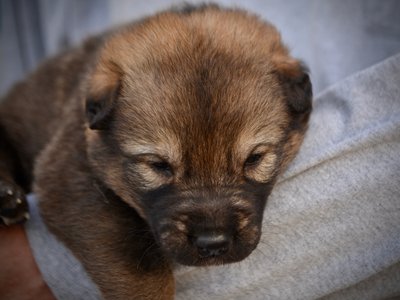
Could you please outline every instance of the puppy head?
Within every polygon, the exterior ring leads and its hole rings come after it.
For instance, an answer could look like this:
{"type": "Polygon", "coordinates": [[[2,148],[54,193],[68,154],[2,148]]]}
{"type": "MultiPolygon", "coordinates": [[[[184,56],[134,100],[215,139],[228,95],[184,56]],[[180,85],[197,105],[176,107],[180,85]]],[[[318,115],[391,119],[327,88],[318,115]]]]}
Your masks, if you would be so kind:
{"type": "Polygon", "coordinates": [[[281,43],[279,35],[273,27],[242,11],[221,10],[215,7],[204,7],[199,10],[162,13],[118,32],[107,41],[91,78],[88,98],[86,103],[88,124],[87,132],[88,154],[91,164],[102,181],[141,215],[148,223],[158,243],[168,256],[181,263],[191,265],[203,265],[227,263],[241,260],[250,254],[259,241],[262,218],[265,203],[277,177],[296,154],[303,138],[311,108],[311,86],[308,76],[299,62],[289,57],[286,49],[281,43]]]}

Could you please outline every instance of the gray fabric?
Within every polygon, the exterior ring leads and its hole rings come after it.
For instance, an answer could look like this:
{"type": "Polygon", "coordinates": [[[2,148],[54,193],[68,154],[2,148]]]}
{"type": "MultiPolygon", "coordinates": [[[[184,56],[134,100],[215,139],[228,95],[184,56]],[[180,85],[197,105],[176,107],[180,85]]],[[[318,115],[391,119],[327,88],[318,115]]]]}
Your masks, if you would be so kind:
{"type": "MultiPolygon", "coordinates": [[[[266,208],[261,243],[250,257],[239,263],[224,266],[203,268],[193,267],[181,267],[176,270],[177,288],[177,299],[284,299],[384,299],[400,295],[400,54],[349,78],[319,95],[316,99],[308,133],[298,156],[273,190],[266,208]]],[[[65,291],[59,299],[90,299],[86,297],[64,297],[68,291],[75,294],[86,291],[87,282],[83,287],[78,284],[66,283],[63,278],[68,274],[78,275],[76,261],[72,263],[66,250],[48,240],[53,238],[43,229],[33,225],[38,216],[35,212],[32,219],[26,226],[33,252],[46,280],[56,295],[59,290],[65,291]]]]}
{"type": "Polygon", "coordinates": [[[64,300],[92,300],[101,299],[100,293],[97,287],[88,276],[80,263],[75,257],[70,250],[63,246],[59,240],[48,231],[40,216],[36,199],[33,195],[29,195],[28,200],[30,208],[30,219],[25,226],[25,230],[36,262],[40,270],[45,281],[48,285],[57,299],[64,300]]]}

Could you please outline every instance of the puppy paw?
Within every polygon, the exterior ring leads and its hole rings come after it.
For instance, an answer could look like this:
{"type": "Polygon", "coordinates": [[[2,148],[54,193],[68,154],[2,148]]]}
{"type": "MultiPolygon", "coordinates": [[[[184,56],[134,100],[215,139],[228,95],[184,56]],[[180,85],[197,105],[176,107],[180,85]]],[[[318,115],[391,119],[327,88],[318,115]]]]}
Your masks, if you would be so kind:
{"type": "Polygon", "coordinates": [[[18,186],[4,181],[0,181],[0,225],[9,225],[22,223],[29,219],[28,206],[24,191],[18,186]]]}

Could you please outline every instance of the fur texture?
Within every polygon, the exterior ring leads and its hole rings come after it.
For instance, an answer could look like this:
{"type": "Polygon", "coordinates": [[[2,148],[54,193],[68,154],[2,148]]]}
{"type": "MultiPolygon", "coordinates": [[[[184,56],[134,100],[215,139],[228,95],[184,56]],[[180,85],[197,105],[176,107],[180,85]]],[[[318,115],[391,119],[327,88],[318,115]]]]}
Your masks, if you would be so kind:
{"type": "Polygon", "coordinates": [[[172,299],[174,294],[174,282],[170,262],[192,265],[212,265],[240,261],[249,255],[257,246],[265,203],[277,177],[294,157],[302,142],[311,108],[311,84],[305,69],[300,62],[290,57],[274,27],[243,11],[222,9],[212,5],[166,11],[88,41],[81,47],[67,52],[47,62],[26,80],[13,88],[0,105],[2,136],[8,147],[0,150],[8,165],[1,166],[3,183],[24,185],[28,190],[31,184],[41,200],[40,207],[46,224],[79,258],[107,299],[172,299]]]}

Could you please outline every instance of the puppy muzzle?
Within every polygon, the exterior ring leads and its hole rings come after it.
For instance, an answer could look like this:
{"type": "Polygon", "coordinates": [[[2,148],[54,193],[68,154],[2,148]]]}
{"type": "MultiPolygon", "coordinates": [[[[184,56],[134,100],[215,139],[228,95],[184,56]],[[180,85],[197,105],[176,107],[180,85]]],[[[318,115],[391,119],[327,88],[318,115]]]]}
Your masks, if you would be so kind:
{"type": "Polygon", "coordinates": [[[254,250],[258,243],[260,237],[261,219],[257,214],[261,213],[250,209],[239,209],[232,205],[220,205],[211,207],[208,205],[201,206],[197,205],[195,209],[190,210],[186,209],[181,211],[177,210],[172,214],[164,217],[156,226],[156,236],[162,248],[168,256],[179,263],[187,265],[209,265],[230,263],[242,260],[246,257],[254,250]]]}

